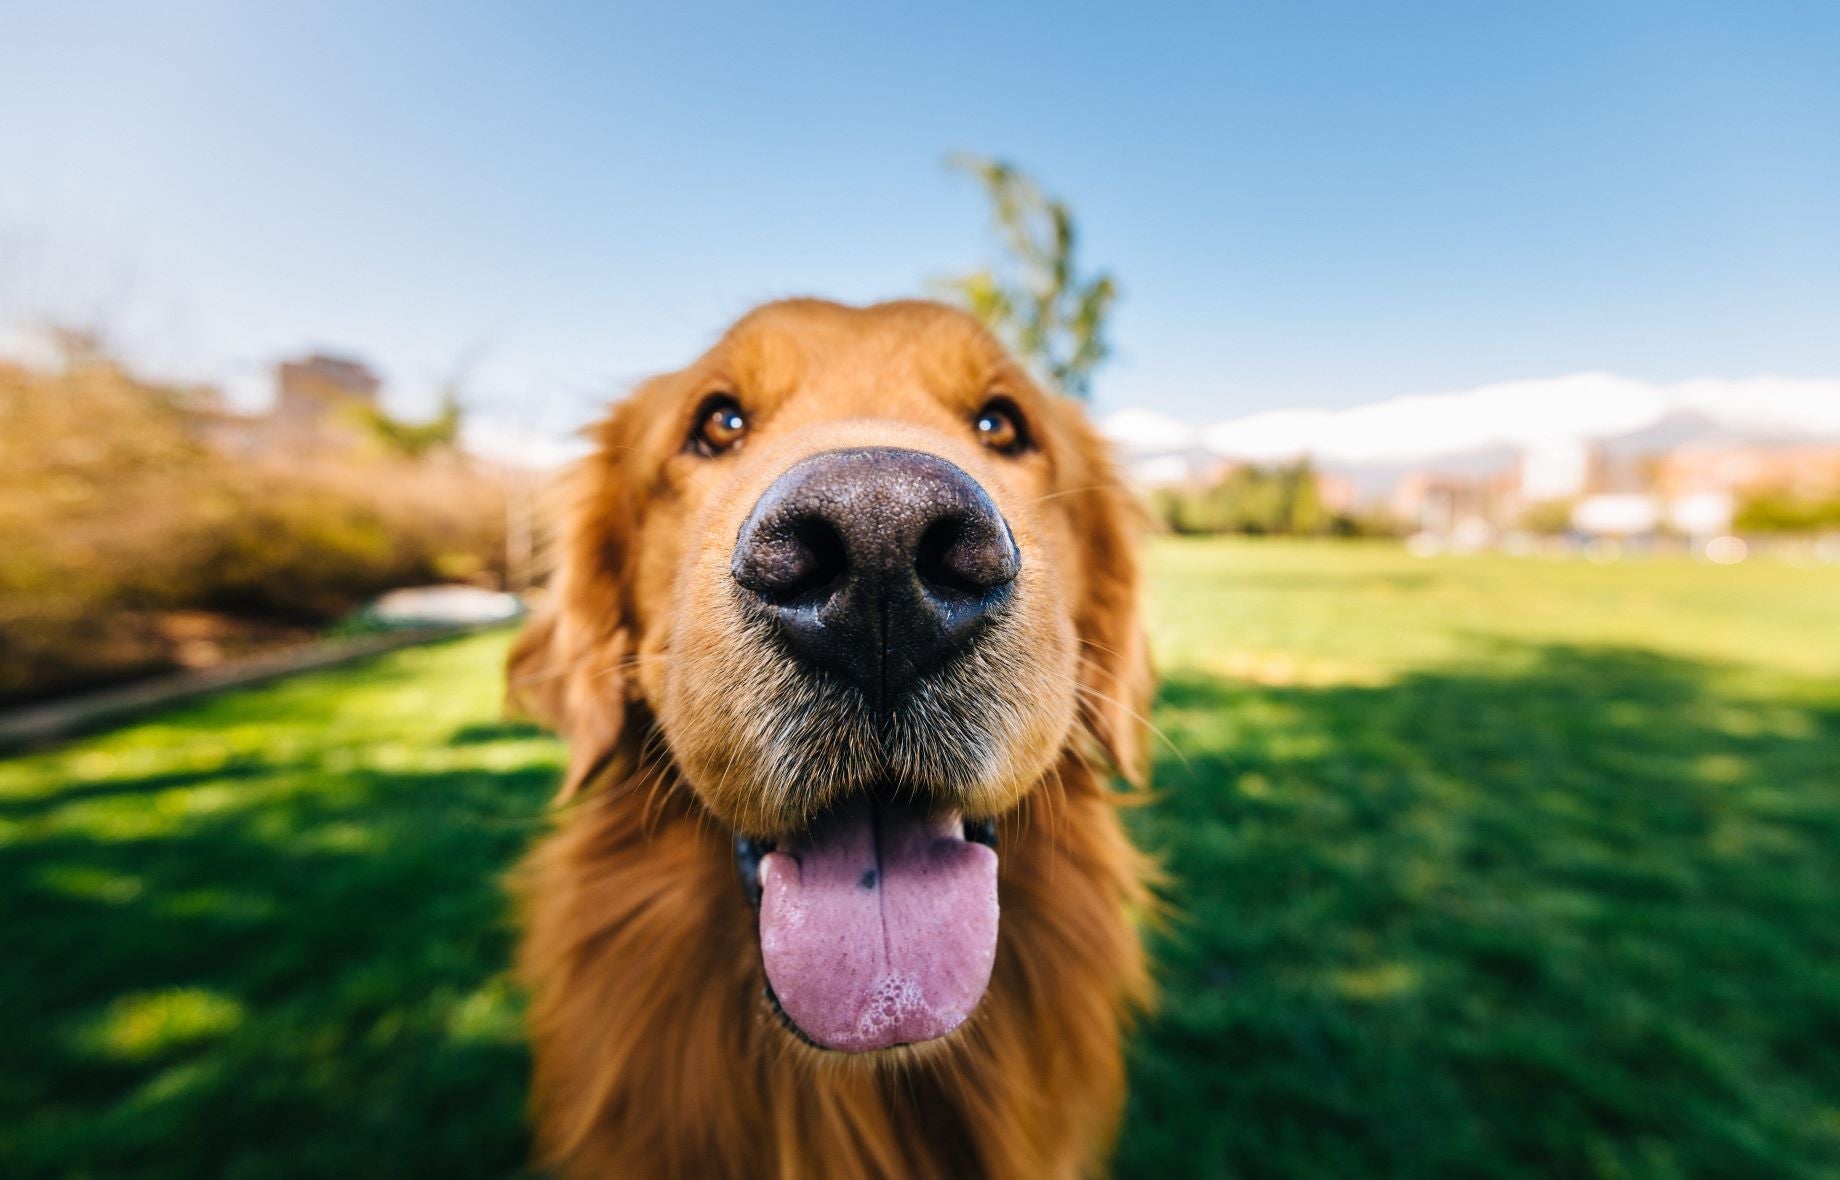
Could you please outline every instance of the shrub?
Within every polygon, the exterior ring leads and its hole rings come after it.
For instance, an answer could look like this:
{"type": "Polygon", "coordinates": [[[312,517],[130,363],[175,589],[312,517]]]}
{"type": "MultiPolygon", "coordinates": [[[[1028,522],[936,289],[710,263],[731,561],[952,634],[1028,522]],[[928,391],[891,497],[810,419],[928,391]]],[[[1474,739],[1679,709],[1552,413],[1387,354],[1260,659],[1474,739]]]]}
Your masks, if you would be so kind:
{"type": "Polygon", "coordinates": [[[1765,533],[1806,533],[1840,529],[1840,494],[1826,496],[1800,495],[1787,491],[1765,490],[1752,493],[1741,501],[1734,516],[1733,527],[1742,532],[1765,533]]]}
{"type": "Polygon", "coordinates": [[[1379,516],[1333,512],[1323,504],[1318,474],[1307,460],[1275,466],[1238,465],[1208,485],[1157,489],[1151,495],[1151,505],[1159,521],[1177,534],[1315,535],[1360,536],[1394,532],[1389,523],[1379,516]]]}
{"type": "Polygon", "coordinates": [[[0,366],[0,700],[15,699],[174,665],[176,651],[161,622],[167,612],[207,609],[262,624],[319,625],[391,586],[466,576],[492,581],[503,565],[504,496],[498,478],[449,448],[412,456],[371,449],[288,457],[242,454],[214,439],[213,431],[234,420],[215,410],[204,393],[146,383],[110,363],[86,362],[53,374],[0,366]]]}

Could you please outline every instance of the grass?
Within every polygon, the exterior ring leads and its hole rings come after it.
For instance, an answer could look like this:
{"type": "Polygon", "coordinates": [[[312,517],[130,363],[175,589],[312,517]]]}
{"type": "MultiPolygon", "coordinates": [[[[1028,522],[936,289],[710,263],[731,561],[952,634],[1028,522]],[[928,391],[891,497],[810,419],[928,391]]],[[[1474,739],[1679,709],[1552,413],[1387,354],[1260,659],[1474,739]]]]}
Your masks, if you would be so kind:
{"type": "Polygon", "coordinates": [[[1417,561],[1389,548],[1168,544],[1157,550],[1155,627],[1166,679],[1157,720],[1180,752],[1158,767],[1159,803],[1138,816],[1141,838],[1167,858],[1183,914],[1160,944],[1166,1002],[1134,1050],[1134,1090],[1120,1170],[1127,1175],[1811,1175],[1840,1173],[1840,575],[1768,565],[1721,569],[1672,562],[1612,567],[1490,559],[1417,561]]]}
{"type": "Polygon", "coordinates": [[[554,744],[528,730],[497,723],[497,671],[507,639],[502,633],[400,652],[360,665],[213,699],[56,752],[0,764],[0,900],[7,952],[0,960],[0,1175],[15,1176],[495,1176],[517,1171],[525,1155],[522,1109],[525,1069],[518,1000],[503,975],[511,940],[498,878],[532,836],[561,766],[554,744]]]}
{"type": "MultiPolygon", "coordinates": [[[[1176,748],[1159,759],[1156,804],[1132,813],[1140,836],[1169,866],[1178,915],[1156,939],[1165,1003],[1132,1048],[1133,1101],[1117,1164],[1121,1175],[1836,1175],[1840,1163],[1840,573],[1761,564],[1724,569],[1669,562],[1604,567],[1502,559],[1413,559],[1383,546],[1164,541],[1154,548],[1152,621],[1165,682],[1155,719],[1176,748]]],[[[495,719],[502,634],[450,642],[195,705],[86,742],[0,765],[0,1014],[0,1174],[11,1176],[504,1175],[521,1169],[524,1068],[500,876],[533,834],[560,761],[552,742],[495,719]]]]}

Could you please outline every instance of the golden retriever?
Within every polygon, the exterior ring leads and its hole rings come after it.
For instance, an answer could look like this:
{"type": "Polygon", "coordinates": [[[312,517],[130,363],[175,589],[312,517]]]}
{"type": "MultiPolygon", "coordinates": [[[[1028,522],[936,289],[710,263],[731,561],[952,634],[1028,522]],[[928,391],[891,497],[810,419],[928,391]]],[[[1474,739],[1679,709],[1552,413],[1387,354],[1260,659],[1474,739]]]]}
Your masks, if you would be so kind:
{"type": "Polygon", "coordinates": [[[523,866],[520,975],[530,992],[537,1148],[544,1163],[569,1176],[1067,1177],[1103,1170],[1124,1101],[1123,1033],[1150,993],[1135,917],[1147,905],[1146,863],[1125,837],[1109,775],[1136,776],[1150,676],[1137,611],[1136,513],[1098,437],[1071,400],[1042,390],[970,316],[924,301],[856,307],[799,299],[756,309],[685,370],[645,382],[594,431],[595,451],[572,474],[550,599],[518,639],[508,668],[512,704],[564,734],[570,752],[558,824],[523,866]]]}

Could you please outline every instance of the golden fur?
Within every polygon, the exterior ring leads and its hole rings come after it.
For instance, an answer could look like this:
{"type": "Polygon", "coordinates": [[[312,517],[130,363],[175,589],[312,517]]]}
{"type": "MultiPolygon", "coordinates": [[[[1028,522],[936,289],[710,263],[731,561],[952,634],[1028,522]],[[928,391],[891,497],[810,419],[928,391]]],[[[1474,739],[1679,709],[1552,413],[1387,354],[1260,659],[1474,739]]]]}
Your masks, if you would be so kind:
{"type": "Polygon", "coordinates": [[[858,309],[796,300],[756,310],[689,369],[645,383],[596,430],[596,452],[573,473],[550,604],[520,637],[510,664],[512,701],[566,736],[570,754],[558,827],[531,855],[520,876],[526,918],[518,969],[532,996],[533,1104],[541,1160],[569,1176],[1065,1177],[1101,1170],[1123,1102],[1122,1032],[1150,991],[1133,915],[1145,906],[1146,865],[1123,834],[1108,769],[1135,776],[1150,680],[1138,619],[1134,513],[1099,440],[1070,401],[1038,389],[973,320],[935,304],[897,303],[858,309]],[[896,744],[872,767],[849,742],[786,737],[785,659],[747,639],[727,601],[729,555],[741,517],[780,470],[817,450],[867,444],[907,446],[945,456],[983,483],[1008,519],[1025,559],[1017,613],[976,692],[1000,692],[986,755],[974,760],[944,742],[896,744]],[[956,793],[966,814],[998,820],[1001,917],[993,979],[973,1019],[940,1041],[863,1056],[818,1051],[792,1038],[765,1003],[755,915],[737,885],[730,831],[781,831],[890,765],[919,790],[956,793]],[[698,406],[711,389],[733,392],[749,406],[750,434],[734,454],[708,459],[683,450],[698,406]],[[1019,459],[981,449],[969,423],[993,391],[1014,400],[1039,444],[1019,459]]]}

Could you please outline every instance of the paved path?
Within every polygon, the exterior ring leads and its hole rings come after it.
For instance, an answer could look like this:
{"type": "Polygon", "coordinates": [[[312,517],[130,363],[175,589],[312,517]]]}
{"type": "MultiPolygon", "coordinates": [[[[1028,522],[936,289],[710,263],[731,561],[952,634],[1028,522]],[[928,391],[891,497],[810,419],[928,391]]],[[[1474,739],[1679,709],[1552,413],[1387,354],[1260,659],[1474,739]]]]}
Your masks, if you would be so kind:
{"type": "Polygon", "coordinates": [[[259,655],[201,670],[185,672],[0,714],[0,754],[35,747],[90,732],[154,708],[226,689],[276,679],[305,671],[337,665],[380,653],[505,623],[414,628],[342,640],[333,640],[259,655]]]}

